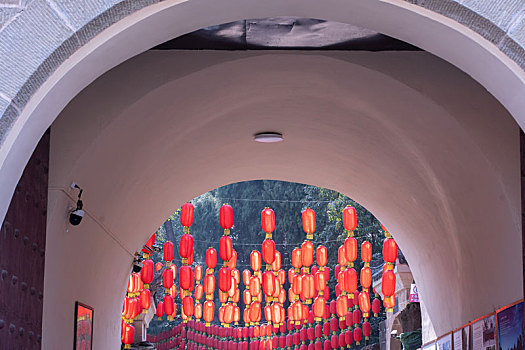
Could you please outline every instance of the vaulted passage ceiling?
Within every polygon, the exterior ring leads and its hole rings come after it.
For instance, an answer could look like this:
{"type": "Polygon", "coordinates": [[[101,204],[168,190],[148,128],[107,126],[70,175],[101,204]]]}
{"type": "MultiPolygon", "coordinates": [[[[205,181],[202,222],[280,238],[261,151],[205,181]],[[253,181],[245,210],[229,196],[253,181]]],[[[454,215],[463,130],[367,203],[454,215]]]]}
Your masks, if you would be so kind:
{"type": "Polygon", "coordinates": [[[259,50],[280,49],[335,50],[402,51],[409,50],[413,51],[421,49],[407,43],[377,32],[350,24],[309,18],[287,17],[275,17],[271,18],[242,20],[204,28],[171,40],[155,47],[154,49],[199,49],[222,50],[259,50]]]}

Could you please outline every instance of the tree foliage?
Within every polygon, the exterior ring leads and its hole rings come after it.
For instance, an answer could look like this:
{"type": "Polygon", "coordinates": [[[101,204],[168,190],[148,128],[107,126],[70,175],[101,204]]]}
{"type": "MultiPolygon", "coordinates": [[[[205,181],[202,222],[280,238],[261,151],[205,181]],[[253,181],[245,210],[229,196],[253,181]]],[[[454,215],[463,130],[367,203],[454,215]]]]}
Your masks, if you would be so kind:
{"type": "MultiPolygon", "coordinates": [[[[358,227],[354,234],[360,243],[367,240],[372,243],[374,255],[370,266],[379,268],[382,264],[381,248],[384,237],[378,220],[368,211],[358,203],[346,196],[328,189],[296,183],[265,180],[236,183],[221,187],[197,197],[192,200],[195,210],[195,219],[190,231],[194,236],[195,264],[199,264],[205,267],[205,255],[208,247],[213,247],[218,250],[218,243],[223,232],[219,223],[219,209],[222,204],[231,204],[234,210],[234,223],[231,234],[238,257],[237,268],[241,271],[250,267],[249,257],[252,250],[260,250],[265,235],[261,227],[260,218],[261,212],[266,206],[274,209],[276,220],[276,227],[273,238],[282,256],[282,268],[288,270],[291,266],[290,252],[302,243],[306,235],[302,229],[301,211],[308,207],[314,209],[316,214],[316,231],[314,235],[314,245],[324,244],[327,248],[329,253],[328,265],[332,271],[329,283],[331,298],[335,297],[334,289],[336,281],[333,275],[334,268],[337,263],[337,250],[346,237],[342,221],[342,211],[348,205],[355,206],[358,217],[358,227]]],[[[180,209],[171,215],[168,219],[157,231],[157,245],[161,247],[166,240],[173,241],[177,253],[182,229],[179,218],[180,209]]],[[[380,318],[371,318],[372,332],[370,343],[378,342],[379,322],[385,318],[382,314],[380,318]]],[[[151,327],[159,330],[171,326],[165,322],[152,322],[151,327]]],[[[162,261],[162,253],[153,256],[154,261],[162,261]]],[[[356,271],[363,267],[359,258],[356,262],[356,271]]],[[[176,253],[175,264],[181,266],[180,259],[176,253]]],[[[157,293],[157,302],[161,300],[163,293],[157,293]]],[[[219,305],[217,296],[216,307],[219,305]]],[[[157,278],[157,284],[162,282],[157,278]]],[[[240,307],[244,308],[241,300],[240,307]]]]}

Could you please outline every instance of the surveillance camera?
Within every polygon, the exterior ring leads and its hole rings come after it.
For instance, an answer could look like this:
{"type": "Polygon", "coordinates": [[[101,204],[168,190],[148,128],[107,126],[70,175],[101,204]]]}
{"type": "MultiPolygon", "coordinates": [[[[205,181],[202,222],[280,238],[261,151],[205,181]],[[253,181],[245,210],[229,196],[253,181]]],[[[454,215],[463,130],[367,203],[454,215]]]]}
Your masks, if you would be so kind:
{"type": "Polygon", "coordinates": [[[84,215],[84,211],[82,209],[78,209],[78,208],[70,212],[69,218],[69,222],[74,226],[79,225],[84,215]]]}
{"type": "MultiPolygon", "coordinates": [[[[72,225],[76,226],[79,225],[82,220],[83,216],[84,218],[83,203],[81,197],[83,191],[81,188],[78,197],[76,208],[72,209],[69,214],[69,221],[72,225]]],[[[79,189],[78,185],[74,184],[76,185],[79,189]]]]}

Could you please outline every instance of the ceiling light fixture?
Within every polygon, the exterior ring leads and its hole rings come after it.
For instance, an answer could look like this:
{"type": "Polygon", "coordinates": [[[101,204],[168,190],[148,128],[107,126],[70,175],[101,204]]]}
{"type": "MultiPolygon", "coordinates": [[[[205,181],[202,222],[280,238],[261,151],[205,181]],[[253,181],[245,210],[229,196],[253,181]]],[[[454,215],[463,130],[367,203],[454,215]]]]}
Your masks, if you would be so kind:
{"type": "Polygon", "coordinates": [[[254,141],[258,142],[267,143],[272,143],[279,142],[283,141],[283,137],[281,133],[275,132],[262,132],[254,135],[254,141]]]}

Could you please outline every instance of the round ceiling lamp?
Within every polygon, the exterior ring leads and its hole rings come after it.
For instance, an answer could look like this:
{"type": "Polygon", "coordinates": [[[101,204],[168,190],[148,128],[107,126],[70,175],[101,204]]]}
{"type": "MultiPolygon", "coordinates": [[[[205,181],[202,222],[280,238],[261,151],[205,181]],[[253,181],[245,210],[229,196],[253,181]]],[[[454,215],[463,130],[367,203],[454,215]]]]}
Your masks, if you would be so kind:
{"type": "Polygon", "coordinates": [[[254,135],[254,141],[258,142],[267,143],[272,143],[279,142],[283,141],[283,137],[281,133],[275,132],[261,132],[263,133],[258,133],[254,135]]]}

